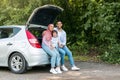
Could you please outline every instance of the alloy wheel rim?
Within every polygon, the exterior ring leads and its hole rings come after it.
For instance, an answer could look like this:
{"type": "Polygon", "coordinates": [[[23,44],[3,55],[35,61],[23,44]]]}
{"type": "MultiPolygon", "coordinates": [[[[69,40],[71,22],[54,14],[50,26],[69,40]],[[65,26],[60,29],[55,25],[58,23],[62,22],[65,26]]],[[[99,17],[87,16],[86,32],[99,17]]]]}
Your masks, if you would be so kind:
{"type": "Polygon", "coordinates": [[[22,69],[21,68],[23,67],[23,62],[21,61],[23,61],[21,57],[19,56],[14,56],[11,61],[11,66],[14,71],[18,71],[22,69]]]}

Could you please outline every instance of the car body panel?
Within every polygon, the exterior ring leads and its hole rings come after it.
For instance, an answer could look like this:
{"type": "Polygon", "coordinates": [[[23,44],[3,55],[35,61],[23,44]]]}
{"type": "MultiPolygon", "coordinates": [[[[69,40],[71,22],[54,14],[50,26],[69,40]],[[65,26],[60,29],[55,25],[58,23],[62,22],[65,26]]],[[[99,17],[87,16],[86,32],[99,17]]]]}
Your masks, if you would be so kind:
{"type": "Polygon", "coordinates": [[[29,67],[41,65],[45,64],[49,64],[49,57],[45,51],[41,48],[36,48],[32,47],[27,39],[26,32],[25,33],[26,27],[27,26],[19,26],[13,25],[15,26],[6,26],[8,27],[4,26],[3,28],[12,27],[10,28],[15,27],[13,28],[18,27],[22,29],[14,36],[10,38],[0,39],[0,66],[8,66],[8,63],[9,57],[12,53],[17,52],[18,52],[24,56],[26,61],[27,61],[29,67]],[[7,45],[8,43],[12,43],[12,45],[8,46],[7,45]]]}
{"type": "Polygon", "coordinates": [[[8,59],[7,55],[8,56],[10,51],[13,47],[13,45],[8,45],[10,44],[14,44],[14,38],[6,38],[4,39],[0,39],[0,66],[7,66],[7,57],[8,59]]]}

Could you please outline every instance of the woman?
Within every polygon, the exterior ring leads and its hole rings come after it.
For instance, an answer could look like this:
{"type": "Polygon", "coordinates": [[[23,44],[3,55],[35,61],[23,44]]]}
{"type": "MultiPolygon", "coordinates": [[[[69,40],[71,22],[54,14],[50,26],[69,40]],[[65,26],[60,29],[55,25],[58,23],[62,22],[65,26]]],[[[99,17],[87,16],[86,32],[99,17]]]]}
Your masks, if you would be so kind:
{"type": "Polygon", "coordinates": [[[48,27],[48,29],[43,32],[43,38],[42,43],[42,47],[45,51],[45,52],[51,56],[51,62],[50,60],[51,64],[51,67],[50,72],[54,74],[61,73],[62,73],[60,69],[60,55],[58,51],[56,50],[57,49],[51,46],[52,32],[54,28],[54,25],[53,24],[49,24],[48,27]],[[55,64],[57,66],[55,69],[55,64]]]}

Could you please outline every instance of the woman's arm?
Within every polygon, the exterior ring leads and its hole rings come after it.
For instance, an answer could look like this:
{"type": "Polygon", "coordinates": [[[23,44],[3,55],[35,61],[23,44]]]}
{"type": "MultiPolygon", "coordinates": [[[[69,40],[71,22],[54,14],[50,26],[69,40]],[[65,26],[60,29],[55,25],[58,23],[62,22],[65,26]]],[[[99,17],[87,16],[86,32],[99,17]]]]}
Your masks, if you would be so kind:
{"type": "Polygon", "coordinates": [[[46,35],[46,31],[45,30],[42,34],[43,38],[43,43],[47,45],[49,48],[50,46],[50,37],[47,33],[46,35]]]}

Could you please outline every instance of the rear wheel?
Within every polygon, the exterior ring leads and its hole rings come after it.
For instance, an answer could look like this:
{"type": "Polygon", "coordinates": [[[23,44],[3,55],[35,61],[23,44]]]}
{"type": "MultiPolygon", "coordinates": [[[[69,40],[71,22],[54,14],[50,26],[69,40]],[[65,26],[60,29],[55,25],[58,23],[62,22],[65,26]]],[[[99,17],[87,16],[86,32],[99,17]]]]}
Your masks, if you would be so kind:
{"type": "Polygon", "coordinates": [[[10,70],[14,73],[20,74],[25,72],[27,69],[27,63],[24,57],[24,56],[19,53],[16,53],[12,54],[12,55],[9,60],[8,63],[10,70]]]}

